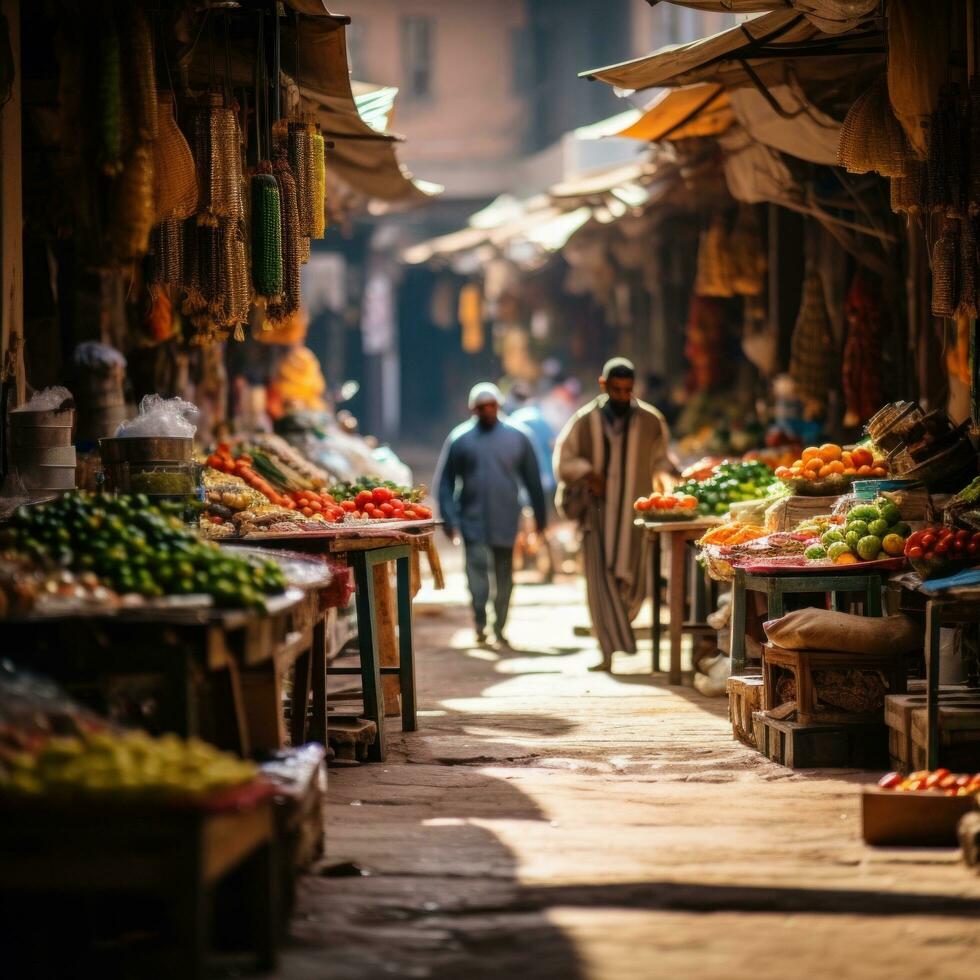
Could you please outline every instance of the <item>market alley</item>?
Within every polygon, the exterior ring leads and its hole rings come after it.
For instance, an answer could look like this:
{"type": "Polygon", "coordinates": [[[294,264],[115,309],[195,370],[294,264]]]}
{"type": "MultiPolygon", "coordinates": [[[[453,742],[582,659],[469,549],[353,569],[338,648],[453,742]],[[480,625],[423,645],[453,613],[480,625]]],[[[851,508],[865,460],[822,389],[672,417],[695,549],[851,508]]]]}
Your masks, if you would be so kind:
{"type": "Polygon", "coordinates": [[[394,735],[385,764],[330,770],[327,863],[302,883],[299,907],[278,976],[295,980],[395,977],[701,978],[784,977],[788,969],[809,977],[964,977],[976,975],[980,879],[964,874],[955,851],[875,850],[860,842],[858,784],[874,781],[876,773],[793,771],[771,763],[732,739],[725,698],[711,699],[647,675],[648,653],[616,663],[616,677],[587,672],[598,656],[592,640],[576,637],[574,627],[588,622],[578,580],[516,589],[511,638],[518,650],[503,652],[473,649],[461,575],[454,574],[436,606],[421,595],[415,620],[419,638],[420,730],[411,736],[394,735]]]}

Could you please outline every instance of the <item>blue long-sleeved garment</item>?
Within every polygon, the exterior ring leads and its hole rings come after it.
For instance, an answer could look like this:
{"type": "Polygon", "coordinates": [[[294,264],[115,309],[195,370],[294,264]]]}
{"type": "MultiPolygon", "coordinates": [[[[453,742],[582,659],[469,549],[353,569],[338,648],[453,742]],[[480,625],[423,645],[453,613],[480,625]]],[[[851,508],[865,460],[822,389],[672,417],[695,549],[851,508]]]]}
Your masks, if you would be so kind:
{"type": "Polygon", "coordinates": [[[449,436],[444,446],[437,471],[436,482],[440,513],[449,531],[459,530],[464,540],[496,547],[511,547],[516,537],[521,509],[519,494],[522,485],[527,491],[539,528],[544,528],[546,521],[545,499],[534,449],[527,435],[517,428],[501,420],[489,429],[483,428],[473,419],[459,426],[449,436]]]}

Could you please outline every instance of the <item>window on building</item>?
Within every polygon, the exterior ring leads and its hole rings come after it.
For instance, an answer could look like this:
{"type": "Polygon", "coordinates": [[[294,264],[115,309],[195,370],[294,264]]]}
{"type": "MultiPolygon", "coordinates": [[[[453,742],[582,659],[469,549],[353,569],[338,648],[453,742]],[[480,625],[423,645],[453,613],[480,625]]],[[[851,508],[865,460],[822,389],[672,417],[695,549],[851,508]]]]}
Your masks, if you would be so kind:
{"type": "Polygon", "coordinates": [[[434,55],[433,40],[434,25],[431,17],[414,16],[401,18],[401,40],[404,94],[411,99],[424,100],[432,96],[433,66],[434,55]]]}

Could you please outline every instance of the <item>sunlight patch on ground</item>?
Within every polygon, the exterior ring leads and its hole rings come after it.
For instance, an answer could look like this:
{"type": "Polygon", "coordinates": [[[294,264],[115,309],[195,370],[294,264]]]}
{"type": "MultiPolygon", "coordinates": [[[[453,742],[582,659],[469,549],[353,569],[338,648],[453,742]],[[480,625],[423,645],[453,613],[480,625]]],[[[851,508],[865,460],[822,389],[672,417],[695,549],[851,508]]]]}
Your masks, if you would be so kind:
{"type": "Polygon", "coordinates": [[[471,648],[466,651],[466,656],[475,660],[480,660],[488,662],[496,662],[500,660],[499,655],[492,650],[480,648],[471,648]]]}

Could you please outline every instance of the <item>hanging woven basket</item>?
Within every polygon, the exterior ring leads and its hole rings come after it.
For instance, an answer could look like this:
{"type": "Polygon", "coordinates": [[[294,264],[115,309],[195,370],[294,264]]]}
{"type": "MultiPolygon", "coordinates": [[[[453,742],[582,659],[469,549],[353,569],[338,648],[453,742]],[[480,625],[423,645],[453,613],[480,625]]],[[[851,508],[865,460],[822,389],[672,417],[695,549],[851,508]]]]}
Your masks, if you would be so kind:
{"type": "Polygon", "coordinates": [[[890,104],[885,77],[880,77],[852,105],[842,124],[838,148],[838,164],[852,173],[876,172],[889,177],[904,176],[914,157],[903,128],[896,118],[890,104]]]}
{"type": "Polygon", "coordinates": [[[157,220],[161,221],[167,218],[184,219],[194,214],[198,205],[199,191],[195,162],[189,144],[177,124],[174,114],[174,100],[171,92],[159,92],[157,103],[157,123],[158,135],[153,145],[154,159],[154,195],[157,220]]]}

